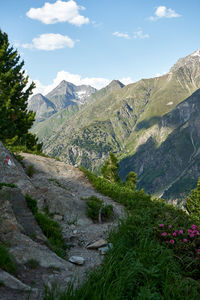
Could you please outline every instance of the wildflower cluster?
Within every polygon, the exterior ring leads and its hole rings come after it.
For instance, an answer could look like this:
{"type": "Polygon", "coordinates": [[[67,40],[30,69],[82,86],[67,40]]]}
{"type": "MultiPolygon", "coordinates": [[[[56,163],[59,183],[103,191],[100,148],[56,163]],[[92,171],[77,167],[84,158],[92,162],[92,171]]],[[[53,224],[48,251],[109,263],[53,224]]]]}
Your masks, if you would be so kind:
{"type": "Polygon", "coordinates": [[[175,228],[174,229],[172,225],[161,224],[157,224],[159,225],[157,227],[153,227],[153,231],[160,241],[170,246],[172,245],[175,250],[180,251],[187,250],[198,256],[200,260],[200,225],[198,226],[194,224],[189,228],[187,229],[183,228],[179,229],[175,228]]]}

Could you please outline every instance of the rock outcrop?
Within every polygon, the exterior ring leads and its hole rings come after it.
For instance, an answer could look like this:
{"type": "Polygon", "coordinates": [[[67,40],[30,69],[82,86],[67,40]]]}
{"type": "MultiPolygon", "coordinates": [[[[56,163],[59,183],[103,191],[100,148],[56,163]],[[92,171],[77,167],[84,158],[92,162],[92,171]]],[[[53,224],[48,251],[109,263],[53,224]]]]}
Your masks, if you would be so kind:
{"type": "Polygon", "coordinates": [[[0,269],[0,280],[2,284],[0,287],[0,299],[19,300],[26,299],[33,281],[34,281],[34,289],[30,299],[36,299],[37,290],[42,295],[45,283],[51,286],[55,281],[64,288],[70,280],[83,279],[87,271],[100,264],[103,258],[97,250],[89,250],[87,246],[101,239],[107,239],[109,229],[118,224],[118,217],[124,216],[124,209],[107,197],[105,197],[96,192],[80,170],[57,160],[21,152],[23,167],[10,152],[0,142],[0,218],[1,222],[0,231],[0,243],[5,244],[18,266],[17,277],[12,274],[8,274],[4,271],[0,269]],[[64,240],[69,247],[66,253],[66,260],[59,257],[47,247],[47,239],[36,221],[34,216],[28,207],[24,195],[28,194],[37,200],[38,207],[40,211],[48,211],[49,215],[60,224],[64,240]],[[95,223],[86,216],[86,201],[83,199],[94,195],[99,197],[106,203],[112,204],[114,208],[115,219],[101,224],[95,223]],[[26,174],[30,165],[33,171],[30,177],[26,174]],[[31,261],[36,264],[36,269],[31,269],[31,261]],[[8,280],[6,284],[6,277],[8,280]]]}

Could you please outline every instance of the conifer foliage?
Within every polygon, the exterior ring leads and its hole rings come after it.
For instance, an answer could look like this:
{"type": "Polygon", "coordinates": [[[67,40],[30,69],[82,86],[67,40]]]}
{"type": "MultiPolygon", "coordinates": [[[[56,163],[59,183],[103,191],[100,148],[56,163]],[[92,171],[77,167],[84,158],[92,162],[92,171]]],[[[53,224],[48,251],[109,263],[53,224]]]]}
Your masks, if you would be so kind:
{"type": "Polygon", "coordinates": [[[119,166],[118,161],[114,154],[111,151],[108,159],[103,165],[101,169],[101,172],[102,176],[110,182],[112,183],[119,182],[120,182],[120,178],[118,174],[118,168],[119,166]]]}
{"type": "Polygon", "coordinates": [[[32,93],[32,91],[35,86],[33,82],[27,88],[28,82],[28,76],[25,76],[25,72],[23,69],[24,61],[21,61],[18,52],[10,45],[7,34],[0,29],[0,140],[8,145],[19,146],[24,146],[28,149],[33,150],[40,150],[42,145],[37,145],[37,138],[28,131],[34,123],[35,113],[27,110],[28,100],[29,97],[32,93]]]}

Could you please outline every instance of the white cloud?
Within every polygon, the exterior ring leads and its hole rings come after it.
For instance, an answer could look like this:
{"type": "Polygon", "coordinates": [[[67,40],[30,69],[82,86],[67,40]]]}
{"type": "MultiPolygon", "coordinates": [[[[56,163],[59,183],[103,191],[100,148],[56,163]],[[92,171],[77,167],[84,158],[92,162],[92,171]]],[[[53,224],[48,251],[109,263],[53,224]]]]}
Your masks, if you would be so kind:
{"type": "Polygon", "coordinates": [[[125,78],[121,78],[120,81],[125,85],[127,85],[133,83],[133,79],[132,81],[131,77],[123,77],[125,78]]]}
{"type": "Polygon", "coordinates": [[[134,33],[133,38],[136,39],[146,39],[150,37],[149,34],[142,33],[144,32],[140,29],[138,31],[134,33]]]}
{"type": "Polygon", "coordinates": [[[145,39],[150,37],[149,34],[147,34],[143,33],[142,29],[139,28],[138,31],[137,31],[133,33],[135,34],[131,35],[127,33],[121,33],[117,31],[113,33],[113,35],[119,37],[119,38],[132,39],[145,39]]]}
{"type": "Polygon", "coordinates": [[[151,21],[155,21],[162,18],[176,18],[181,16],[180,14],[176,13],[173,9],[165,7],[166,6],[161,6],[157,7],[155,11],[154,16],[152,16],[149,18],[151,21]]]}
{"type": "Polygon", "coordinates": [[[60,34],[49,33],[47,34],[42,34],[38,37],[33,39],[31,44],[22,44],[22,47],[31,49],[34,48],[40,50],[52,51],[52,50],[65,48],[66,47],[73,48],[75,43],[72,39],[67,36],[64,36],[60,34]]]}
{"type": "Polygon", "coordinates": [[[121,33],[117,31],[113,33],[113,35],[118,37],[121,38],[130,39],[130,38],[129,34],[125,33],[121,33]]]}
{"type": "Polygon", "coordinates": [[[46,2],[43,7],[39,8],[31,8],[26,14],[29,18],[41,21],[45,24],[54,24],[60,22],[67,22],[74,25],[79,26],[90,23],[89,22],[89,18],[80,15],[79,11],[86,9],[83,7],[78,5],[75,1],[71,0],[67,1],[58,0],[54,3],[52,3],[46,2]]]}
{"type": "MultiPolygon", "coordinates": [[[[74,74],[66,71],[59,71],[57,74],[56,78],[54,79],[52,84],[44,86],[38,79],[34,80],[36,87],[34,90],[34,94],[38,93],[42,93],[44,95],[48,94],[50,91],[60,84],[61,81],[64,80],[72,83],[76,85],[92,85],[90,86],[97,88],[95,89],[100,89],[104,87],[109,84],[112,81],[106,78],[92,77],[91,78],[87,77],[82,77],[82,76],[78,74],[74,74]]],[[[133,80],[129,77],[124,78],[120,79],[121,82],[125,84],[125,85],[133,82],[133,80]]]]}

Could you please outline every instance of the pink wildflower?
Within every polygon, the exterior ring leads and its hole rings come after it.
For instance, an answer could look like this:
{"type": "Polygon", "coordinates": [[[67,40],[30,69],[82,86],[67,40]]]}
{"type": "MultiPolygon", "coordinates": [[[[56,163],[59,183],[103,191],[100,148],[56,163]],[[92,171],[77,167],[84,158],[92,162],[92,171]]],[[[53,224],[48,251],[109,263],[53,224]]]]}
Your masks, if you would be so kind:
{"type": "Polygon", "coordinates": [[[194,237],[195,235],[196,234],[192,233],[191,232],[190,237],[194,237]]]}
{"type": "Polygon", "coordinates": [[[178,233],[178,230],[176,228],[175,232],[178,233]]]}
{"type": "Polygon", "coordinates": [[[198,229],[197,228],[197,227],[194,223],[192,226],[193,231],[194,230],[198,229]]]}
{"type": "Polygon", "coordinates": [[[188,240],[186,238],[182,240],[184,241],[182,242],[187,243],[188,240]]]}
{"type": "Polygon", "coordinates": [[[164,224],[159,224],[159,227],[162,227],[160,228],[164,227],[164,224]]]}
{"type": "Polygon", "coordinates": [[[192,230],[190,229],[188,229],[188,233],[192,233],[192,230]]]}
{"type": "Polygon", "coordinates": [[[168,227],[169,229],[172,228],[172,225],[169,225],[168,227]]]}
{"type": "Polygon", "coordinates": [[[171,244],[174,244],[175,242],[173,239],[169,241],[171,244]]]}
{"type": "Polygon", "coordinates": [[[163,236],[167,236],[167,232],[164,232],[160,235],[163,236]]]}
{"type": "Polygon", "coordinates": [[[198,248],[197,253],[200,254],[200,249],[199,250],[198,248]]]}
{"type": "Polygon", "coordinates": [[[174,231],[172,235],[174,236],[177,236],[177,233],[175,232],[174,231]]]}

